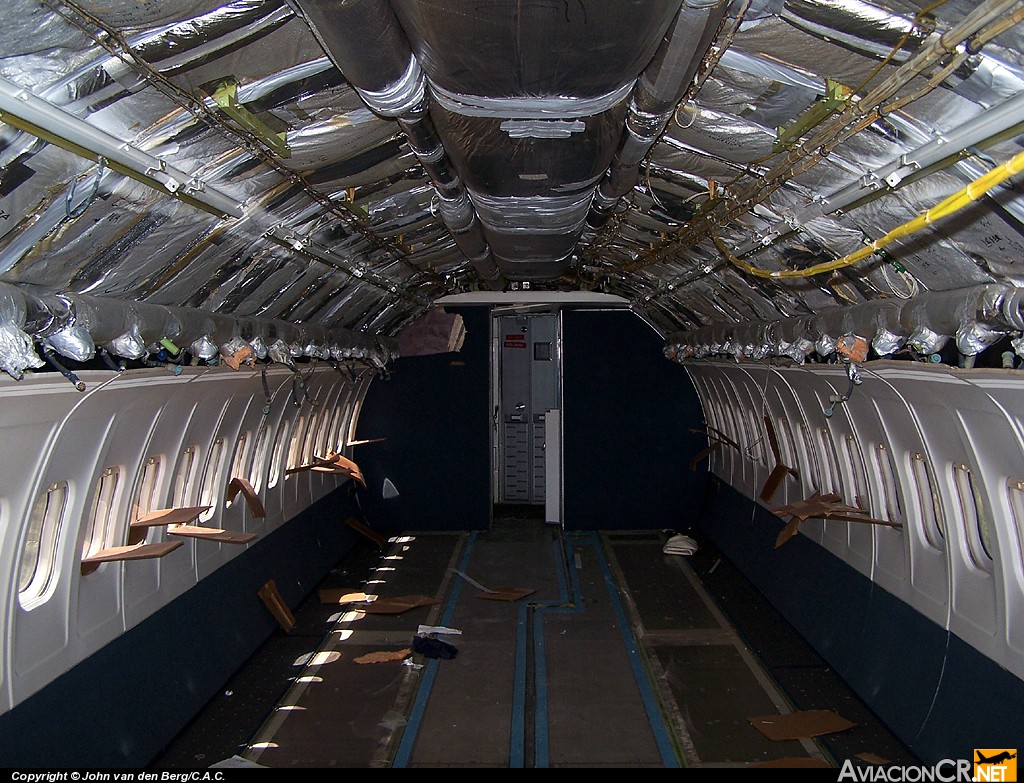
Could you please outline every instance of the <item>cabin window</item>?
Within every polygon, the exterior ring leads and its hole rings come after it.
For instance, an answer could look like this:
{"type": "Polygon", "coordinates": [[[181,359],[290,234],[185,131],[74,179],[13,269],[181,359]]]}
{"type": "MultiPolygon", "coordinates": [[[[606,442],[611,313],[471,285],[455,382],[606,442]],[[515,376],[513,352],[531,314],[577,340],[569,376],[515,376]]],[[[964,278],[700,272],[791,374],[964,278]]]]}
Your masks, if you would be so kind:
{"type": "Polygon", "coordinates": [[[740,425],[735,412],[730,406],[724,409],[725,414],[726,428],[726,432],[728,436],[742,447],[746,440],[744,436],[742,427],[740,425]]]}
{"type": "Polygon", "coordinates": [[[881,480],[885,506],[884,512],[887,517],[888,521],[902,524],[903,515],[898,493],[898,485],[894,465],[890,451],[883,443],[875,443],[875,458],[881,480]]]}
{"type": "MultiPolygon", "coordinates": [[[[245,478],[246,448],[249,432],[239,434],[236,444],[230,472],[229,479],[236,477],[245,478]]],[[[232,500],[225,500],[225,508],[232,506],[232,500]]]]}
{"type": "Polygon", "coordinates": [[[99,478],[93,500],[86,536],[83,544],[82,555],[83,559],[91,556],[108,545],[108,541],[113,541],[112,531],[116,525],[116,510],[120,484],[121,472],[119,466],[105,468],[99,478]]]}
{"type": "Polygon", "coordinates": [[[179,508],[189,506],[197,467],[197,454],[198,450],[196,446],[190,446],[183,450],[175,475],[174,494],[174,506],[179,508]]]}
{"type": "Polygon", "coordinates": [[[361,396],[353,402],[349,415],[347,432],[343,442],[339,443],[339,451],[345,448],[349,442],[355,441],[359,418],[363,401],[361,396]]]}
{"type": "Polygon", "coordinates": [[[211,507],[202,513],[198,519],[204,523],[214,516],[214,509],[219,485],[219,481],[222,471],[222,463],[224,455],[224,443],[223,438],[218,438],[213,443],[200,487],[200,494],[199,505],[211,507]]]}
{"type": "Polygon", "coordinates": [[[264,469],[266,462],[266,453],[269,443],[269,436],[270,430],[268,424],[264,423],[259,430],[252,454],[249,475],[249,480],[254,489],[257,493],[261,490],[264,476],[264,469]]]}
{"type": "Polygon", "coordinates": [[[36,499],[30,515],[26,537],[22,550],[19,574],[19,601],[24,608],[29,608],[45,596],[53,580],[55,572],[56,550],[68,499],[68,482],[53,483],[36,499]]]}
{"type": "Polygon", "coordinates": [[[926,540],[930,545],[937,549],[942,549],[944,544],[943,517],[941,503],[932,477],[931,470],[923,454],[915,451],[911,456],[911,468],[914,476],[916,493],[921,517],[923,533],[926,540]]]}
{"type": "Polygon", "coordinates": [[[283,466],[285,446],[288,442],[289,428],[288,424],[282,421],[279,425],[276,435],[272,455],[268,480],[268,488],[274,488],[280,479],[283,466]]]}
{"type": "Polygon", "coordinates": [[[831,435],[827,428],[821,427],[818,432],[823,459],[822,470],[822,489],[836,493],[842,496],[843,490],[836,453],[831,435]]]}
{"type": "Polygon", "coordinates": [[[231,477],[241,477],[245,475],[246,449],[249,433],[247,432],[239,435],[235,449],[234,457],[232,462],[231,477]]]}
{"type": "Polygon", "coordinates": [[[820,491],[821,487],[816,456],[810,434],[806,423],[801,422],[799,429],[802,441],[803,449],[804,463],[801,467],[801,475],[808,487],[820,491]]]}
{"type": "Polygon", "coordinates": [[[288,454],[287,469],[291,470],[299,467],[303,464],[302,459],[302,448],[304,440],[305,428],[305,415],[300,415],[293,428],[288,454]]]}
{"type": "Polygon", "coordinates": [[[1024,480],[1010,478],[1007,485],[1009,505],[1011,510],[1016,536],[1018,563],[1024,560],[1024,480]]]}
{"type": "Polygon", "coordinates": [[[794,446],[792,433],[787,420],[782,417],[776,420],[776,429],[781,461],[786,465],[795,468],[797,459],[794,446]]]}
{"type": "Polygon", "coordinates": [[[737,418],[741,431],[745,433],[740,442],[746,445],[746,454],[747,458],[754,462],[761,462],[760,449],[764,440],[761,436],[761,430],[764,428],[757,428],[755,421],[755,414],[751,411],[741,410],[737,412],[737,418]]]}
{"type": "Polygon", "coordinates": [[[161,457],[151,457],[146,462],[139,480],[135,501],[132,505],[133,511],[132,521],[162,507],[157,494],[158,493],[162,462],[161,457]]]}
{"type": "Polygon", "coordinates": [[[867,487],[866,472],[862,454],[856,439],[852,434],[846,434],[845,439],[845,445],[853,479],[855,495],[851,504],[863,509],[868,509],[871,504],[867,487]]]}
{"type": "Polygon", "coordinates": [[[712,401],[707,408],[706,418],[709,425],[721,432],[725,432],[725,426],[721,410],[717,404],[712,401]]]}
{"type": "Polygon", "coordinates": [[[319,429],[317,441],[313,454],[323,457],[330,451],[336,450],[334,435],[337,429],[337,425],[340,409],[340,399],[337,405],[330,410],[325,412],[323,426],[319,429]]]}
{"type": "Polygon", "coordinates": [[[303,441],[302,452],[302,464],[307,464],[312,462],[312,457],[315,453],[323,457],[323,452],[316,449],[316,442],[321,433],[322,423],[326,417],[326,411],[318,411],[311,416],[303,441]]]}
{"type": "Polygon", "coordinates": [[[984,507],[972,477],[971,469],[966,464],[958,463],[953,465],[953,478],[961,512],[961,518],[965,529],[968,552],[972,563],[981,570],[990,571],[992,566],[990,539],[990,527],[984,511],[984,507]]]}
{"type": "Polygon", "coordinates": [[[763,414],[759,415],[752,411],[751,415],[754,432],[759,434],[758,440],[759,460],[763,465],[770,467],[774,465],[774,456],[771,451],[767,428],[764,422],[763,414]]]}

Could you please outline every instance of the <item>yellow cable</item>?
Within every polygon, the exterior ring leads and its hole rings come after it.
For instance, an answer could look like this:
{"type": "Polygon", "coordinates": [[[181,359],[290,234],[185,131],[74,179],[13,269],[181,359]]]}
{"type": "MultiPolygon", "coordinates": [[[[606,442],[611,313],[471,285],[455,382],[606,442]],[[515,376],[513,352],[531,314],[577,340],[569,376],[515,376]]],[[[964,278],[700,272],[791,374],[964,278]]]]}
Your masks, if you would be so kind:
{"type": "Polygon", "coordinates": [[[715,245],[724,258],[737,267],[754,276],[771,279],[794,278],[804,278],[850,266],[872,255],[893,241],[920,231],[939,219],[949,216],[972,203],[996,186],[1024,170],[1024,151],[1007,162],[989,171],[920,215],[898,226],[881,238],[839,259],[798,270],[787,270],[771,271],[758,268],[732,255],[712,230],[711,237],[715,245]]]}

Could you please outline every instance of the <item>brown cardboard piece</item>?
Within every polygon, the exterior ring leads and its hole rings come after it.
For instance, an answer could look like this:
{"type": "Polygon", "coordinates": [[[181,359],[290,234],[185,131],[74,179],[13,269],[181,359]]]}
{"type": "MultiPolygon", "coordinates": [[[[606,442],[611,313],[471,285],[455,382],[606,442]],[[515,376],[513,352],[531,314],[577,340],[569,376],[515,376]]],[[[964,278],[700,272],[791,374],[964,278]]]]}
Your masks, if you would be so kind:
{"type": "Polygon", "coordinates": [[[210,509],[210,505],[178,508],[162,509],[155,510],[140,517],[131,523],[131,527],[149,527],[169,525],[186,524],[193,522],[204,512],[210,509]]]}
{"type": "Polygon", "coordinates": [[[269,580],[259,589],[258,594],[266,607],[277,620],[285,632],[290,632],[296,623],[295,617],[279,592],[274,580],[269,580]]]}
{"type": "Polygon", "coordinates": [[[252,486],[246,479],[239,477],[233,477],[229,483],[227,489],[227,499],[229,502],[234,501],[235,497],[241,492],[245,499],[250,512],[253,517],[262,518],[266,518],[266,512],[263,504],[252,486]]]}
{"type": "Polygon", "coordinates": [[[379,651],[366,654],[353,659],[353,662],[359,664],[368,664],[392,662],[398,662],[403,660],[412,654],[411,648],[406,648],[396,651],[379,651]]]}
{"type": "Polygon", "coordinates": [[[178,525],[167,529],[169,535],[200,539],[212,540],[217,542],[242,545],[250,543],[258,538],[257,534],[209,527],[188,525],[178,525]]]}
{"type": "Polygon", "coordinates": [[[833,711],[823,710],[809,710],[784,714],[749,717],[748,721],[766,737],[773,740],[787,740],[809,738],[843,731],[856,725],[833,711]]]}
{"type": "Polygon", "coordinates": [[[345,523],[355,530],[373,541],[379,548],[383,549],[386,547],[387,541],[383,536],[355,517],[347,517],[345,523]]]}

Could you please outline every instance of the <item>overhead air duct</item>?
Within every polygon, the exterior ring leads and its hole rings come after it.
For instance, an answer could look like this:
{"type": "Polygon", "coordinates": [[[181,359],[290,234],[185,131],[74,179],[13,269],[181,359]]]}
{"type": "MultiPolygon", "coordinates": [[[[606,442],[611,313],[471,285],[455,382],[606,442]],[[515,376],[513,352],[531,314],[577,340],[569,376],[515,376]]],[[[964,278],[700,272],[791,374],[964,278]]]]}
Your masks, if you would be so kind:
{"type": "Polygon", "coordinates": [[[644,69],[657,62],[639,98],[638,113],[670,111],[683,83],[699,61],[695,54],[718,0],[693,0],[678,25],[679,42],[656,58],[661,42],[679,15],[681,0],[626,0],[605,4],[557,4],[499,0],[481,6],[464,0],[380,0],[296,0],[325,49],[373,112],[397,120],[439,192],[438,210],[463,252],[476,264],[485,280],[539,281],[559,279],[571,266],[598,185],[605,177],[623,137],[631,96],[644,69]],[[696,34],[687,29],[699,20],[696,34]]]}
{"type": "Polygon", "coordinates": [[[424,75],[388,0],[358,0],[347,2],[328,0],[300,0],[298,4],[307,22],[327,54],[371,110],[383,118],[396,119],[439,196],[439,214],[459,247],[490,290],[502,290],[506,282],[499,271],[463,182],[453,170],[428,112],[424,75]]]}
{"type": "Polygon", "coordinates": [[[621,142],[611,166],[596,191],[588,219],[590,225],[597,228],[605,224],[621,198],[632,190],[638,179],[642,161],[664,130],[690,85],[710,44],[726,12],[729,0],[686,0],[680,10],[651,62],[638,80],[629,104],[629,112],[621,142]]]}

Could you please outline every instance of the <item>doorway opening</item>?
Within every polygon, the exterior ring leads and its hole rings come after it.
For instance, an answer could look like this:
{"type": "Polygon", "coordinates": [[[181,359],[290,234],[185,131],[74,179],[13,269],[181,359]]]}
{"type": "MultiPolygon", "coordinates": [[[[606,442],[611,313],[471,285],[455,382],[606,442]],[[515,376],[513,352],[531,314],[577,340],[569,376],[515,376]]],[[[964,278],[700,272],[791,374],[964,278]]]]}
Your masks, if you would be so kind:
{"type": "Polygon", "coordinates": [[[545,523],[561,524],[561,324],[559,312],[509,312],[510,308],[492,310],[492,372],[491,395],[492,417],[492,493],[495,515],[530,518],[543,515],[545,523]]]}

